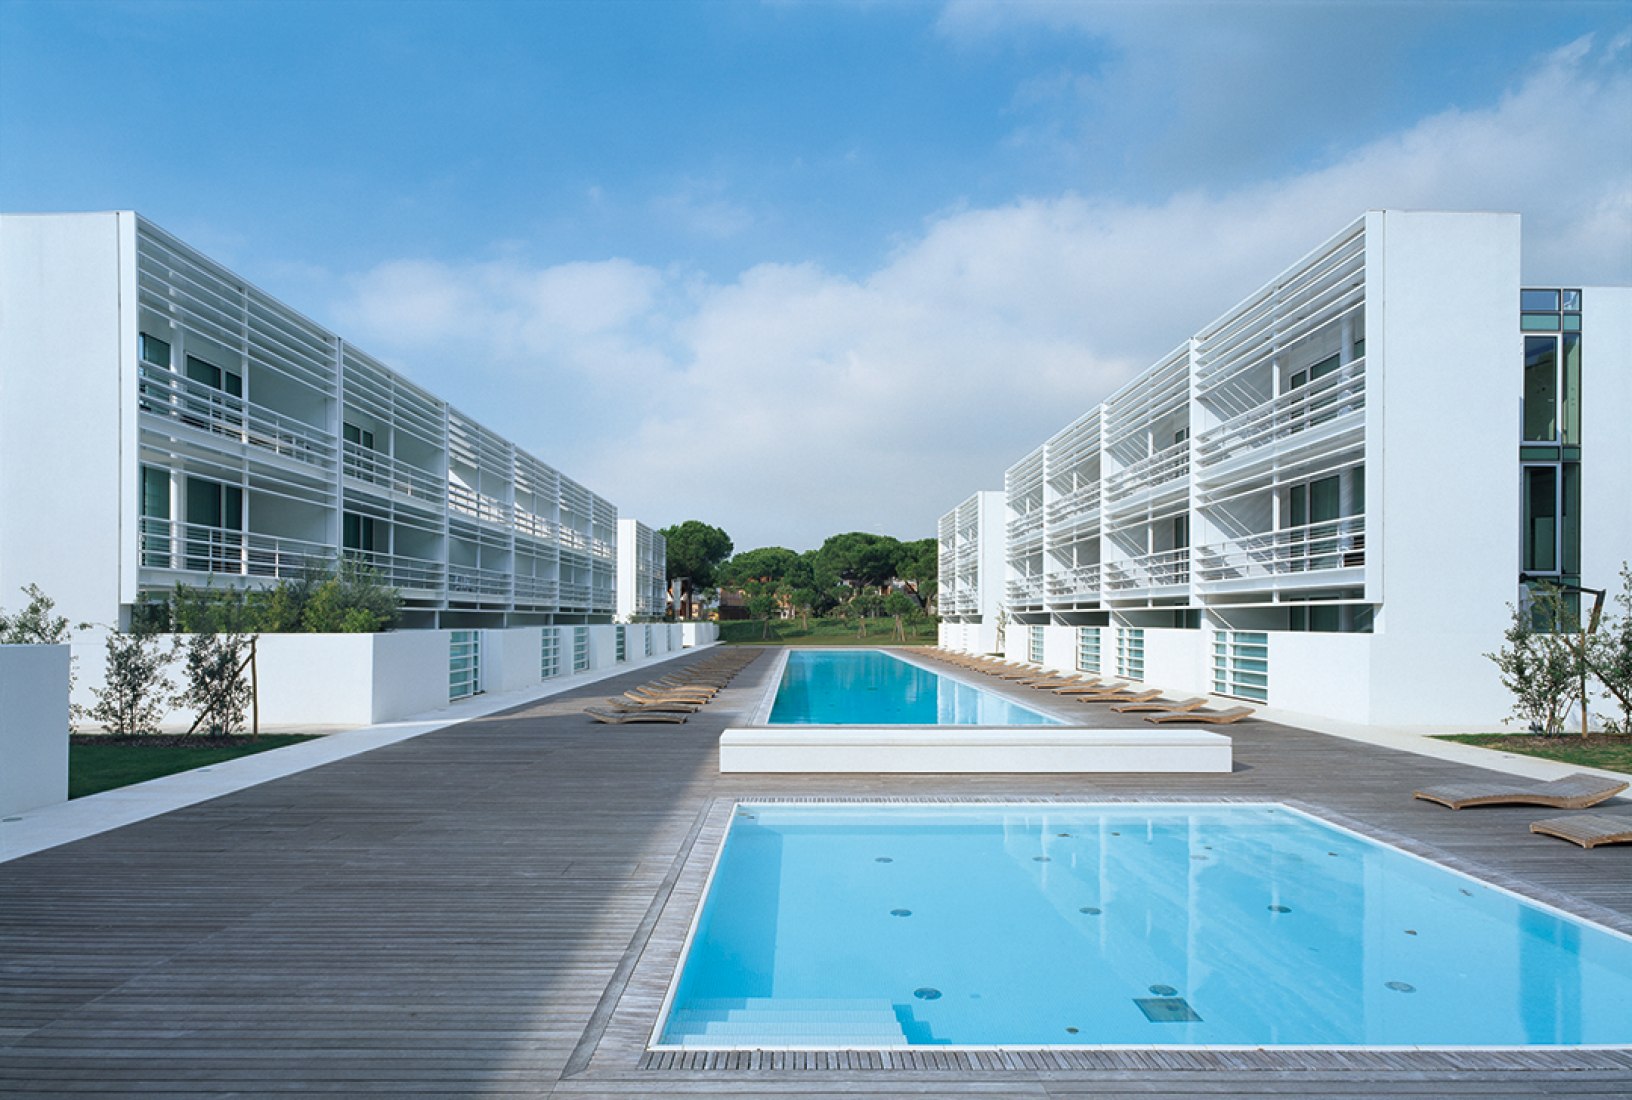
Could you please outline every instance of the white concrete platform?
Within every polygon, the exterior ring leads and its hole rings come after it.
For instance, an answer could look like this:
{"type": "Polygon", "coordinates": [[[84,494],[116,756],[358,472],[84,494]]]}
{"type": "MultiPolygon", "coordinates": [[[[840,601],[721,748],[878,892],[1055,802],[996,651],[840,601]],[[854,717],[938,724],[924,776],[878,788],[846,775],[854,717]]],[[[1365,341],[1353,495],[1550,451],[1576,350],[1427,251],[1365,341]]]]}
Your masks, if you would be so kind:
{"type": "Polygon", "coordinates": [[[1226,773],[1232,770],[1232,740],[1226,735],[1198,730],[1123,730],[1048,726],[1009,728],[922,726],[852,727],[774,727],[727,728],[720,739],[721,773],[1226,773]]]}

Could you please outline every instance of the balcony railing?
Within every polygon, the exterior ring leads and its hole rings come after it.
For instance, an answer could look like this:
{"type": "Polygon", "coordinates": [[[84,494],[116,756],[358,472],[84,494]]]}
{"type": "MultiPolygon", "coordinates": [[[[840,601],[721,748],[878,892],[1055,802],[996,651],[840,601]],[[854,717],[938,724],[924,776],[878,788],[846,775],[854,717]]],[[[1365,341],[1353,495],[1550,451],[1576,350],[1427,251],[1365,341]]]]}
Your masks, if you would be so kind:
{"type": "Polygon", "coordinates": [[[1101,486],[1097,482],[1079,488],[1053,502],[1047,509],[1048,522],[1051,527],[1061,527],[1070,526],[1093,516],[1099,510],[1101,501],[1101,486]]]}
{"type": "Polygon", "coordinates": [[[590,585],[570,582],[562,582],[559,586],[560,604],[564,607],[590,607],[592,598],[592,589],[590,585]]]}
{"type": "Polygon", "coordinates": [[[1202,434],[1198,439],[1198,466],[1206,468],[1238,455],[1293,436],[1359,411],[1366,407],[1364,358],[1354,360],[1332,373],[1290,391],[1202,434]]]}
{"type": "Polygon", "coordinates": [[[1273,577],[1359,567],[1366,563],[1364,515],[1310,524],[1241,538],[1198,549],[1197,577],[1204,583],[1218,583],[1258,577],[1273,577]]]}
{"type": "Polygon", "coordinates": [[[1007,528],[1008,537],[1011,543],[1025,539],[1041,532],[1044,520],[1044,511],[1040,507],[1009,521],[1007,528]]]}
{"type": "Polygon", "coordinates": [[[538,603],[555,604],[559,597],[559,584],[556,580],[519,575],[514,578],[515,599],[519,602],[524,601],[538,603]]]}
{"type": "Polygon", "coordinates": [[[1047,579],[1048,596],[1052,600],[1090,600],[1099,598],[1101,587],[1101,565],[1095,564],[1077,566],[1067,570],[1048,574],[1047,579]]]}
{"type": "Polygon", "coordinates": [[[1008,603],[1013,608],[1023,608],[1040,606],[1042,602],[1044,586],[1043,578],[1039,576],[1022,580],[1010,580],[1006,586],[1008,603]]]}
{"type": "Polygon", "coordinates": [[[1105,484],[1105,498],[1108,503],[1120,502],[1141,491],[1184,477],[1189,471],[1189,441],[1181,441],[1135,462],[1107,478],[1105,484]]]}
{"type": "Polygon", "coordinates": [[[325,468],[332,469],[335,453],[333,438],[322,429],[144,361],[140,366],[139,407],[142,411],[325,468]]]}
{"type": "Polygon", "coordinates": [[[343,442],[342,459],[344,475],[439,506],[447,490],[445,479],[387,455],[347,440],[343,442]]]}
{"type": "Polygon", "coordinates": [[[1189,547],[1155,553],[1104,565],[1104,588],[1108,591],[1124,594],[1158,588],[1189,584],[1191,568],[1189,547]]]}
{"type": "Polygon", "coordinates": [[[331,559],[335,549],[324,543],[193,524],[172,520],[147,517],[140,520],[140,561],[143,568],[271,578],[298,578],[310,563],[331,559]]]}
{"type": "Polygon", "coordinates": [[[476,491],[456,482],[450,481],[446,484],[447,499],[450,509],[480,521],[500,525],[507,524],[509,508],[503,501],[476,491]]]}
{"type": "Polygon", "coordinates": [[[404,591],[423,592],[440,592],[443,587],[445,569],[443,564],[432,560],[358,549],[348,548],[342,551],[345,558],[364,564],[376,574],[381,583],[404,591]]]}
{"type": "Polygon", "coordinates": [[[452,564],[447,565],[447,591],[452,595],[505,598],[510,595],[513,575],[507,572],[452,564]]]}

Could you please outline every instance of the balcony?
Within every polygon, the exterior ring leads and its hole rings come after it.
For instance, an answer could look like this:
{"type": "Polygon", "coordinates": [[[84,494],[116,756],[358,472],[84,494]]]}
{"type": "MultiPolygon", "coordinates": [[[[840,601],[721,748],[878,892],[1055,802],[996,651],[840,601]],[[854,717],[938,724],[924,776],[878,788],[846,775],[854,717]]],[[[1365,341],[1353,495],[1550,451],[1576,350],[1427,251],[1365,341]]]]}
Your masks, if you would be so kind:
{"type": "Polygon", "coordinates": [[[140,411],[329,470],[335,462],[334,440],[327,431],[147,362],[141,363],[137,401],[140,411]]]}
{"type": "Polygon", "coordinates": [[[444,478],[348,440],[343,442],[342,459],[343,472],[348,477],[439,507],[447,491],[444,478]]]}
{"type": "Polygon", "coordinates": [[[449,480],[445,487],[446,497],[450,510],[486,523],[507,527],[509,508],[503,501],[476,491],[458,482],[449,480]]]}
{"type": "Polygon", "coordinates": [[[185,523],[180,521],[146,517],[140,520],[140,561],[142,568],[280,579],[298,579],[312,562],[321,563],[333,558],[334,548],[324,543],[185,523]]]}
{"type": "Polygon", "coordinates": [[[1137,496],[1170,484],[1173,489],[1184,488],[1179,482],[1189,473],[1190,442],[1181,441],[1135,462],[1106,478],[1104,494],[1106,503],[1113,506],[1126,504],[1137,496]]]}
{"type": "Polygon", "coordinates": [[[1047,575],[1047,589],[1049,602],[1090,602],[1099,600],[1101,589],[1101,567],[1099,563],[1074,567],[1047,575]]]}
{"type": "Polygon", "coordinates": [[[592,590],[590,585],[577,583],[563,582],[558,586],[561,607],[582,608],[587,608],[591,606],[592,590]]]}
{"type": "Polygon", "coordinates": [[[1366,559],[1365,517],[1360,515],[1259,534],[1198,548],[1197,579],[1208,588],[1247,587],[1267,579],[1275,580],[1275,587],[1300,587],[1299,581],[1306,580],[1309,585],[1329,585],[1341,579],[1331,576],[1334,571],[1363,569],[1366,559]]]}
{"type": "MultiPolygon", "coordinates": [[[[1205,471],[1240,456],[1341,421],[1338,431],[1361,424],[1359,415],[1365,407],[1365,374],[1363,357],[1350,362],[1332,373],[1290,391],[1200,435],[1197,440],[1198,468],[1205,471]]],[[[1311,445],[1326,439],[1333,431],[1308,435],[1311,445]]]]}
{"type": "Polygon", "coordinates": [[[1044,510],[1039,507],[1008,521],[1007,534],[1011,545],[1022,542],[1033,540],[1040,537],[1044,520],[1044,510]]]}
{"type": "Polygon", "coordinates": [[[517,575],[514,579],[515,602],[539,603],[553,605],[558,601],[560,585],[555,580],[530,576],[517,575]]]}
{"type": "Polygon", "coordinates": [[[1007,602],[1012,610],[1020,610],[1041,609],[1043,601],[1044,582],[1042,576],[1019,580],[1011,580],[1006,584],[1007,602]]]}
{"type": "Polygon", "coordinates": [[[443,590],[444,568],[442,563],[426,559],[348,548],[343,551],[344,558],[364,564],[376,575],[380,582],[405,592],[424,593],[439,593],[443,590]]]}
{"type": "Polygon", "coordinates": [[[508,572],[461,565],[448,564],[447,569],[447,591],[451,597],[474,597],[480,599],[508,599],[512,585],[512,574],[508,572]]]}
{"type": "Polygon", "coordinates": [[[1095,482],[1063,495],[1047,507],[1047,521],[1051,531],[1073,528],[1098,521],[1101,502],[1101,485],[1095,482]]]}
{"type": "Polygon", "coordinates": [[[1150,554],[1104,565],[1104,590],[1115,597],[1138,596],[1158,589],[1182,586],[1189,584],[1191,571],[1191,552],[1189,548],[1180,548],[1150,554]]]}

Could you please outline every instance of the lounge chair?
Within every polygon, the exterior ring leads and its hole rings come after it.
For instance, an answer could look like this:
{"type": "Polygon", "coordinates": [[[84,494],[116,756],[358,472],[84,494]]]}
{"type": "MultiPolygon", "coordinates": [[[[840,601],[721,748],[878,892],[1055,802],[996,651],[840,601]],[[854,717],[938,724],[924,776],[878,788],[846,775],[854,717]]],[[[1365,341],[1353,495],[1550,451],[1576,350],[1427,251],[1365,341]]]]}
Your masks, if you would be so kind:
{"type": "Polygon", "coordinates": [[[1552,836],[1573,842],[1587,849],[1603,844],[1632,843],[1632,817],[1594,814],[1586,814],[1546,819],[1531,823],[1530,829],[1532,833],[1552,836]]]}
{"type": "Polygon", "coordinates": [[[1162,694],[1160,689],[1129,690],[1125,689],[1083,695],[1081,694],[1069,697],[1075,701],[1089,703],[1132,703],[1147,702],[1157,698],[1162,694]]]}
{"type": "Polygon", "coordinates": [[[1132,682],[1111,682],[1100,679],[1087,679],[1076,685],[1055,689],[1055,693],[1063,695],[1088,695],[1125,690],[1132,686],[1132,682]]]}
{"type": "Polygon", "coordinates": [[[1595,805],[1627,789],[1628,782],[1608,779],[1586,773],[1575,773],[1554,781],[1527,780],[1516,778],[1494,782],[1464,782],[1438,785],[1413,792],[1413,797],[1439,803],[1455,810],[1471,806],[1505,804],[1538,805],[1562,809],[1581,809],[1595,805]]]}
{"type": "Polygon", "coordinates": [[[666,723],[675,724],[684,723],[687,719],[687,715],[681,712],[660,710],[645,710],[623,711],[594,707],[586,707],[583,712],[598,722],[612,724],[645,723],[666,723]]]}
{"type": "Polygon", "coordinates": [[[671,699],[667,700],[638,698],[626,694],[621,696],[608,698],[605,703],[614,709],[631,711],[636,710],[664,710],[694,713],[702,708],[704,702],[693,700],[671,699]]]}
{"type": "Polygon", "coordinates": [[[1194,697],[1177,701],[1164,700],[1159,698],[1134,702],[1129,702],[1114,706],[1110,709],[1119,712],[1163,712],[1174,713],[1191,711],[1203,707],[1209,700],[1205,697],[1194,697]]]}
{"type": "Polygon", "coordinates": [[[1210,724],[1232,724],[1255,713],[1254,709],[1243,705],[1222,710],[1209,710],[1198,708],[1179,711],[1166,711],[1145,716],[1145,721],[1159,724],[1182,722],[1200,722],[1210,724]]]}

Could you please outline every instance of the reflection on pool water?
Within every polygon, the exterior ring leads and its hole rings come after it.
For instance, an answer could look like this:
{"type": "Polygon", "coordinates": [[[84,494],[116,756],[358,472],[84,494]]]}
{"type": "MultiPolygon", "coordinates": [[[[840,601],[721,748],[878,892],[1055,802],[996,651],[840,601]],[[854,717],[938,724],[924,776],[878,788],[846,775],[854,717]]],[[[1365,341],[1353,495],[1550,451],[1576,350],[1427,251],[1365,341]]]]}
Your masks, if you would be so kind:
{"type": "Polygon", "coordinates": [[[1203,804],[865,806],[744,804],[735,813],[661,1030],[661,1044],[703,1047],[878,1047],[932,1045],[1152,1045],[1484,1046],[1632,1044],[1632,940],[1280,806],[1203,804]]]}
{"type": "Polygon", "coordinates": [[[1057,719],[1014,703],[998,695],[897,658],[880,650],[813,651],[791,650],[768,722],[773,725],[967,725],[1002,726],[1063,724],[1057,719]]]}

